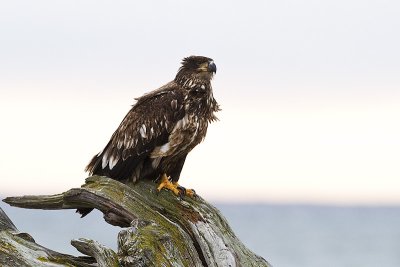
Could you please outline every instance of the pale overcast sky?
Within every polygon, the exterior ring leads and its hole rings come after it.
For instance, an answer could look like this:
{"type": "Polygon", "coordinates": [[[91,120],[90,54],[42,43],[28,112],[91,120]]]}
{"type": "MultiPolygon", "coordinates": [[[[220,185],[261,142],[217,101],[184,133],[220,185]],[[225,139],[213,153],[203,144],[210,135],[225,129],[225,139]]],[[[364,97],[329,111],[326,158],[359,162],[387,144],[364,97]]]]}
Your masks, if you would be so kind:
{"type": "Polygon", "coordinates": [[[345,204],[364,204],[400,203],[400,6],[400,1],[355,1],[183,1],[26,1],[0,1],[0,182],[0,195],[57,193],[82,184],[86,175],[83,170],[92,156],[102,149],[130,107],[134,98],[173,79],[183,57],[194,54],[213,57],[219,70],[213,83],[214,94],[221,106],[220,121],[211,125],[205,141],[190,153],[179,182],[184,186],[195,189],[200,195],[214,201],[301,202],[345,204]]]}

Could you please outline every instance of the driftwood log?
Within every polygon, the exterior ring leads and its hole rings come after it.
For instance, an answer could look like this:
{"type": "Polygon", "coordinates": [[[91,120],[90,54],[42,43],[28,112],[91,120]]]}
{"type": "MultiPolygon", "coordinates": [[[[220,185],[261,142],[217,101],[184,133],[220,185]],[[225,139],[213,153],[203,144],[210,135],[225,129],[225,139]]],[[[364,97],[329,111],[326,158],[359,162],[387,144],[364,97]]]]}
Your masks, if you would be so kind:
{"type": "Polygon", "coordinates": [[[266,260],[250,251],[235,235],[225,219],[217,209],[198,196],[196,199],[185,198],[181,200],[168,191],[164,190],[157,194],[154,183],[150,181],[141,181],[135,184],[124,184],[106,177],[93,176],[86,179],[86,183],[80,188],[74,188],[61,194],[42,196],[7,197],[3,201],[13,206],[34,209],[74,209],[82,207],[91,207],[100,210],[104,215],[104,220],[113,225],[123,227],[118,236],[118,252],[103,246],[96,241],[84,239],[72,240],[71,244],[87,257],[76,257],[59,253],[43,247],[35,243],[32,237],[27,234],[19,232],[4,212],[0,208],[0,266],[180,266],[271,266],[266,260]]]}

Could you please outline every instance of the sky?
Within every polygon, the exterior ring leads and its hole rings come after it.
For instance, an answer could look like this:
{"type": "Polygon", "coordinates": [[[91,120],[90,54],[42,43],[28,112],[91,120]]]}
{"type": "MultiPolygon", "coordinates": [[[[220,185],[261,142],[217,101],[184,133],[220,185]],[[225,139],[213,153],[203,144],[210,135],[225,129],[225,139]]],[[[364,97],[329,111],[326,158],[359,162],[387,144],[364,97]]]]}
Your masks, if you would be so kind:
{"type": "Polygon", "coordinates": [[[251,202],[355,204],[379,205],[384,204],[400,204],[400,34],[400,2],[394,0],[300,1],[294,0],[272,1],[80,1],[23,0],[0,2],[0,196],[57,193],[82,185],[86,176],[84,168],[91,158],[103,148],[137,97],[166,83],[173,79],[183,57],[191,55],[201,55],[213,58],[219,70],[213,82],[214,94],[222,109],[218,114],[220,120],[210,125],[206,139],[189,154],[179,182],[209,200],[223,202],[251,202]]]}

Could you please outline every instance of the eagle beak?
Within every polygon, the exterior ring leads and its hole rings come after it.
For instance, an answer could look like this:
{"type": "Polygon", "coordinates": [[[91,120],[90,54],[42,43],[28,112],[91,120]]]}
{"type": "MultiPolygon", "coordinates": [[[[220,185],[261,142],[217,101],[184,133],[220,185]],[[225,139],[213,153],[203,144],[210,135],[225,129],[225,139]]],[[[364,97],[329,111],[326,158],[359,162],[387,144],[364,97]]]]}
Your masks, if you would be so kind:
{"type": "Polygon", "coordinates": [[[212,61],[211,61],[208,66],[208,71],[211,72],[216,73],[217,69],[215,63],[212,61]]]}

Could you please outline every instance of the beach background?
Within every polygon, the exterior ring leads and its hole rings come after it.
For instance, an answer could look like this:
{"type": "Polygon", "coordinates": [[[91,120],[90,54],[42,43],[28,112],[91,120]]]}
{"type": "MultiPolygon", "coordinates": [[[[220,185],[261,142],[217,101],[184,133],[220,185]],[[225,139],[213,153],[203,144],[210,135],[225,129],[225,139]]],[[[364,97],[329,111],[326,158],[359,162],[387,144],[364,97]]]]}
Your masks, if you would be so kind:
{"type": "MultiPolygon", "coordinates": [[[[86,175],[83,170],[91,157],[102,149],[136,98],[173,79],[183,57],[191,55],[203,55],[213,58],[218,69],[213,85],[215,97],[221,105],[220,121],[210,125],[206,140],[193,150],[187,159],[180,182],[220,208],[242,240],[252,249],[276,266],[399,266],[400,235],[398,230],[400,199],[400,104],[400,18],[398,14],[400,3],[394,0],[304,1],[149,1],[142,3],[127,1],[30,1],[0,1],[0,196],[58,193],[82,184],[86,175]]],[[[81,221],[72,211],[54,212],[17,210],[0,203],[22,232],[29,232],[46,246],[70,252],[69,239],[79,237],[91,237],[111,246],[118,229],[104,224],[98,214],[81,221]],[[56,240],[54,224],[65,229],[56,240]]]]}

